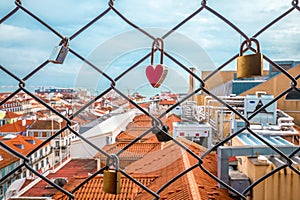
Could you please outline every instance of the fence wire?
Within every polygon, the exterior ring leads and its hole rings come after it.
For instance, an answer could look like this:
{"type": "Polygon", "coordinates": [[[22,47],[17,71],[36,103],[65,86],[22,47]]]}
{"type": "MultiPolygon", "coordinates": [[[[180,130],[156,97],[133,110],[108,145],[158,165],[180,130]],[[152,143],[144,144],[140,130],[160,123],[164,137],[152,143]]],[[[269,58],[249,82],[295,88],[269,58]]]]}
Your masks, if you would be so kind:
{"type": "MultiPolygon", "coordinates": [[[[1,147],[8,151],[22,161],[20,165],[3,177],[1,178],[0,182],[3,182],[16,172],[24,167],[49,184],[69,197],[69,199],[74,199],[74,193],[77,191],[90,180],[104,171],[105,167],[90,176],[71,191],[68,191],[56,184],[41,174],[31,166],[30,156],[38,151],[42,147],[66,130],[69,130],[86,143],[109,158],[112,156],[101,149],[84,137],[71,127],[72,120],[96,101],[111,91],[114,91],[125,99],[143,113],[152,119],[152,127],[136,138],[115,155],[119,156],[127,149],[148,134],[150,134],[154,131],[158,131],[162,133],[192,156],[198,160],[197,164],[190,167],[168,181],[157,191],[153,191],[138,181],[123,170],[119,170],[124,176],[130,179],[139,186],[153,196],[154,199],[159,199],[162,191],[178,179],[194,169],[198,167],[221,185],[237,195],[241,199],[246,199],[246,194],[261,182],[282,169],[289,168],[300,176],[300,172],[293,165],[292,157],[299,153],[300,148],[287,155],[274,146],[250,129],[250,120],[263,110],[272,104],[292,90],[300,92],[296,85],[300,75],[293,76],[265,55],[263,55],[263,59],[272,65],[286,76],[290,81],[290,86],[268,103],[256,111],[247,119],[243,115],[230,105],[207,89],[205,84],[217,73],[233,61],[237,59],[239,53],[234,55],[203,79],[193,72],[179,60],[172,56],[170,52],[157,47],[156,51],[160,51],[168,58],[179,66],[195,79],[198,83],[199,87],[197,88],[157,117],[152,115],[132,100],[125,94],[116,88],[120,80],[127,74],[138,66],[142,62],[150,57],[151,52],[142,57],[135,63],[122,72],[115,78],[110,76],[74,49],[69,45],[69,52],[93,69],[110,82],[110,86],[104,91],[86,104],[75,113],[68,117],[65,116],[37,96],[26,88],[26,83],[51,62],[47,59],[21,79],[0,63],[0,70],[18,82],[18,89],[12,93],[6,98],[0,102],[0,106],[13,98],[20,92],[24,92],[66,122],[66,126],[35,148],[26,156],[20,154],[0,141],[1,147]],[[174,109],[196,94],[201,91],[204,94],[209,95],[227,108],[245,122],[245,127],[236,132],[209,149],[201,156],[197,155],[182,143],[168,134],[163,127],[162,119],[174,109]],[[284,158],[285,164],[275,169],[254,182],[241,193],[236,190],[206,169],[203,164],[203,159],[213,151],[216,151],[218,147],[222,146],[241,133],[246,130],[261,142],[262,142],[275,152],[284,158]]],[[[160,37],[152,35],[146,30],[131,21],[119,11],[116,5],[118,1],[110,0],[106,8],[97,16],[70,36],[68,37],[56,30],[44,20],[38,17],[35,13],[24,7],[21,0],[16,0],[14,9],[0,19],[0,24],[13,17],[18,12],[22,12],[30,17],[49,30],[49,32],[62,40],[68,39],[70,44],[78,36],[84,32],[109,13],[114,13],[127,24],[138,31],[148,37],[156,43],[167,38],[177,30],[202,12],[206,11],[212,14],[223,22],[227,26],[233,29],[247,43],[246,47],[243,51],[255,51],[251,42],[275,24],[293,12],[299,12],[300,8],[298,4],[298,0],[292,0],[290,8],[251,36],[249,36],[220,13],[210,7],[207,1],[203,0],[195,11],[160,37]]]]}

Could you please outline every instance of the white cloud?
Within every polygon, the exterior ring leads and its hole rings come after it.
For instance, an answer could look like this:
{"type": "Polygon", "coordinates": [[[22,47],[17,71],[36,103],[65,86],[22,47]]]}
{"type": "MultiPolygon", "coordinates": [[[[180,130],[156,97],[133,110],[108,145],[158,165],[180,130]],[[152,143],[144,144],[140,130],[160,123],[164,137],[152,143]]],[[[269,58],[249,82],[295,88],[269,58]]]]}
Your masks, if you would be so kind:
{"type": "MultiPolygon", "coordinates": [[[[220,66],[239,51],[240,38],[237,32],[213,14],[204,9],[197,15],[164,40],[168,51],[190,64],[198,66],[203,62],[205,66],[220,66]],[[204,52],[209,59],[203,61],[204,52]],[[186,46],[187,38],[190,43],[186,46]]],[[[142,56],[133,52],[151,48],[151,39],[131,27],[112,11],[109,13],[74,39],[70,44],[71,48],[82,55],[87,57],[103,70],[109,68],[123,70],[134,61],[139,59],[133,56],[142,56]]],[[[20,74],[25,74],[48,58],[53,48],[60,40],[57,36],[30,17],[20,9],[15,15],[0,25],[0,64],[15,69],[20,74]]],[[[125,1],[115,0],[115,7],[127,18],[156,37],[163,35],[200,7],[201,1],[156,0],[148,1],[129,0],[125,1]]],[[[108,1],[90,0],[86,1],[56,0],[43,1],[25,0],[23,5],[57,30],[63,35],[70,36],[95,17],[108,8],[108,1]]],[[[255,33],[291,7],[291,1],[271,0],[242,1],[238,0],[219,0],[217,1],[208,1],[207,5],[223,15],[249,36],[255,33]]],[[[262,50],[271,58],[290,59],[299,59],[299,46],[298,38],[300,33],[299,22],[299,11],[295,10],[292,13],[261,34],[258,38],[261,43],[262,50]]],[[[49,73],[63,72],[70,82],[71,77],[82,72],[84,64],[78,59],[70,54],[63,66],[47,67],[49,73]]],[[[2,0],[0,4],[0,19],[15,7],[14,2],[9,0],[2,0]]]]}

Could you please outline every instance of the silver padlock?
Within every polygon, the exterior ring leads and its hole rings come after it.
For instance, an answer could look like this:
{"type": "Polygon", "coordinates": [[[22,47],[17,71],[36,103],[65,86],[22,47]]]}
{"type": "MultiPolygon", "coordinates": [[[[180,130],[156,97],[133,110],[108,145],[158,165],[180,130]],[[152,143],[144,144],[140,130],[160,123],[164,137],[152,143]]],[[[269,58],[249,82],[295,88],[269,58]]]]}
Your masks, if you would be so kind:
{"type": "Polygon", "coordinates": [[[60,43],[58,46],[55,46],[50,56],[49,61],[56,64],[63,64],[64,61],[66,57],[69,50],[69,43],[67,38],[64,38],[60,43]]]}

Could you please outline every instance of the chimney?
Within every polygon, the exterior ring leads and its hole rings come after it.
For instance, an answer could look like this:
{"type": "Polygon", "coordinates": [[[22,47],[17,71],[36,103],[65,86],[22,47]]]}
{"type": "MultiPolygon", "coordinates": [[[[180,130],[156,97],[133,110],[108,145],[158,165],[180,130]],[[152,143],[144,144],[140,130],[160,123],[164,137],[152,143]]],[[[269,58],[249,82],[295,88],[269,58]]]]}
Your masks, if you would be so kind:
{"type": "MultiPolygon", "coordinates": [[[[192,93],[195,89],[195,83],[196,85],[195,81],[196,82],[194,77],[190,74],[189,79],[189,93],[192,93]]],[[[195,75],[196,71],[196,68],[192,67],[191,66],[190,71],[193,72],[195,75]]],[[[191,101],[195,101],[193,100],[195,99],[193,95],[189,100],[191,101]]]]}
{"type": "Polygon", "coordinates": [[[26,126],[26,119],[22,119],[22,126],[26,126]]]}

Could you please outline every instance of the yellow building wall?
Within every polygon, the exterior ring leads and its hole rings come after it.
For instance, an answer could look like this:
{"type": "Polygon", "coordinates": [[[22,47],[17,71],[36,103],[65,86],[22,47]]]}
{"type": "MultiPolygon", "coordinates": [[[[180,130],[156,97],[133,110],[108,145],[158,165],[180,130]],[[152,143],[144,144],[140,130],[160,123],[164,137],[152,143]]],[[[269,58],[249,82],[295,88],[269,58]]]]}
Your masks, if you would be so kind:
{"type": "MultiPolygon", "coordinates": [[[[227,82],[231,80],[233,80],[235,71],[219,71],[210,78],[205,82],[205,88],[209,90],[210,89],[212,89],[227,82]]],[[[201,74],[202,79],[204,79],[212,72],[210,71],[202,71],[202,76],[201,74]]]]}
{"type": "MultiPolygon", "coordinates": [[[[208,89],[212,89],[216,87],[234,79],[234,74],[237,72],[235,71],[219,71],[216,73],[206,81],[205,82],[205,88],[208,89]]],[[[204,79],[212,72],[210,71],[202,71],[201,74],[201,78],[204,79]]],[[[268,70],[264,70],[263,75],[265,76],[269,75],[269,71],[268,70]]]]}
{"type": "Polygon", "coordinates": [[[17,121],[17,118],[13,118],[11,119],[7,119],[7,123],[10,124],[12,124],[17,121]]]}
{"type": "MultiPolygon", "coordinates": [[[[289,168],[284,168],[269,177],[254,187],[252,191],[252,195],[247,197],[247,199],[252,200],[294,200],[299,199],[300,193],[300,176],[289,168]]],[[[256,158],[241,157],[242,161],[242,164],[238,166],[238,169],[247,175],[251,179],[251,184],[263,176],[276,169],[275,165],[271,163],[258,162],[256,158]]],[[[299,170],[300,166],[296,164],[295,168],[299,170]]]]}
{"type": "Polygon", "coordinates": [[[6,113],[7,112],[1,111],[0,112],[0,120],[1,120],[5,117],[6,113]]]}

